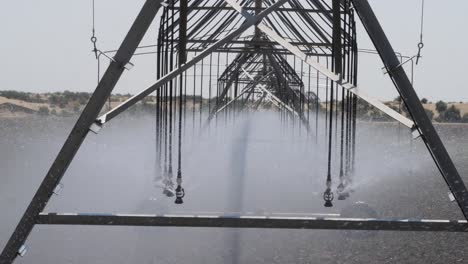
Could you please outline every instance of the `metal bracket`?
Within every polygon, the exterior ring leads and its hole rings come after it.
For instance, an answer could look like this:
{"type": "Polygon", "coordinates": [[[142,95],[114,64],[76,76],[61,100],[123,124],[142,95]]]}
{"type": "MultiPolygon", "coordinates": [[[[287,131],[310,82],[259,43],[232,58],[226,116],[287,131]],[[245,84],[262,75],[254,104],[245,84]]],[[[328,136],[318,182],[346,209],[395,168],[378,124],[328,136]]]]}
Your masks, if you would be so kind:
{"type": "Polygon", "coordinates": [[[422,137],[422,135],[420,131],[416,125],[412,128],[411,129],[412,138],[414,139],[417,139],[421,137],[422,137]]]}
{"type": "Polygon", "coordinates": [[[29,247],[25,245],[22,245],[18,251],[17,254],[18,256],[23,257],[26,255],[29,249],[29,247]]]}
{"type": "Polygon", "coordinates": [[[416,55],[412,57],[411,57],[405,61],[401,63],[394,68],[390,69],[392,70],[387,69],[387,67],[382,67],[383,74],[385,75],[401,67],[410,61],[411,61],[416,57],[418,56],[416,55]]]}
{"type": "Polygon", "coordinates": [[[90,126],[89,130],[96,134],[98,134],[101,129],[102,129],[103,125],[103,123],[99,121],[101,120],[97,120],[90,126]]]}
{"type": "Polygon", "coordinates": [[[60,183],[59,183],[54,190],[53,193],[58,196],[58,194],[59,196],[64,187],[64,184],[60,183]]]}

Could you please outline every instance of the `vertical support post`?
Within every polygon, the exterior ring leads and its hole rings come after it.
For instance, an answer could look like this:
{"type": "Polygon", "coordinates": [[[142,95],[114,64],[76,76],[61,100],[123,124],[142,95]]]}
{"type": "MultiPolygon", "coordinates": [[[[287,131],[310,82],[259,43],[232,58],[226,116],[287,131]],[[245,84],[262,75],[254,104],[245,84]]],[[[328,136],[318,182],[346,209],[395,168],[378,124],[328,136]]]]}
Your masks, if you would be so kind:
{"type": "Polygon", "coordinates": [[[55,160],[36,193],[0,256],[0,264],[8,264],[13,263],[20,248],[25,242],[37,221],[39,213],[43,211],[51,197],[55,188],[60,182],[64,174],[87,135],[90,127],[94,122],[98,115],[122,74],[127,64],[130,60],[156,15],[162,1],[158,0],[147,0],[104,75],[83,111],[55,160]]]}
{"type": "Polygon", "coordinates": [[[403,68],[399,66],[399,61],[392,47],[379,22],[367,0],[352,0],[356,11],[388,71],[389,75],[407,107],[409,112],[427,147],[447,184],[454,196],[466,219],[468,219],[468,192],[465,185],[447,151],[426,113],[407,75],[403,68]]]}

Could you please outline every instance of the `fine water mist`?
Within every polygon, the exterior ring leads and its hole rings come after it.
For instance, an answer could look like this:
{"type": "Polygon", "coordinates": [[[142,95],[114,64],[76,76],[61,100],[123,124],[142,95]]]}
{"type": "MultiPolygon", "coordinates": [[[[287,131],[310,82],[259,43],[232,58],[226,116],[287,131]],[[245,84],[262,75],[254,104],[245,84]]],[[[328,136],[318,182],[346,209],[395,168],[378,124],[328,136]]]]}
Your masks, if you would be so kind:
{"type": "MultiPolygon", "coordinates": [[[[412,140],[408,131],[394,123],[358,122],[357,134],[356,163],[351,196],[345,201],[333,200],[333,208],[324,208],[322,195],[326,187],[327,149],[324,117],[320,117],[315,132],[315,119],[311,119],[311,129],[308,133],[303,124],[282,118],[276,111],[240,112],[234,116],[220,116],[205,126],[204,119],[187,117],[183,125],[182,148],[182,174],[185,191],[184,204],[175,205],[174,198],[165,197],[160,181],[162,172],[156,146],[155,117],[151,115],[126,115],[113,120],[97,135],[89,135],[63,179],[61,194],[53,197],[47,208],[48,212],[170,214],[251,215],[324,215],[339,216],[342,210],[359,201],[363,201],[374,209],[380,217],[455,219],[462,218],[457,205],[448,201],[448,189],[421,141],[412,140]]],[[[384,263],[391,258],[397,262],[399,258],[414,263],[423,263],[440,259],[447,263],[468,257],[465,252],[465,234],[450,234],[379,232],[374,236],[366,238],[353,238],[340,231],[185,228],[125,227],[36,226],[28,242],[31,249],[25,258],[19,259],[17,263],[360,263],[371,260],[375,263],[384,263]],[[434,243],[447,255],[439,256],[433,249],[434,243]]],[[[43,118],[45,119],[8,120],[0,122],[0,162],[1,166],[0,203],[3,212],[0,223],[0,248],[4,245],[49,167],[74,123],[73,119],[43,118]]],[[[438,127],[462,175],[466,178],[468,167],[465,150],[468,145],[468,136],[464,127],[438,127]]],[[[339,149],[340,131],[333,135],[332,170],[333,190],[336,196],[339,171],[339,149]]],[[[177,172],[177,140],[173,142],[172,169],[177,172]]]]}

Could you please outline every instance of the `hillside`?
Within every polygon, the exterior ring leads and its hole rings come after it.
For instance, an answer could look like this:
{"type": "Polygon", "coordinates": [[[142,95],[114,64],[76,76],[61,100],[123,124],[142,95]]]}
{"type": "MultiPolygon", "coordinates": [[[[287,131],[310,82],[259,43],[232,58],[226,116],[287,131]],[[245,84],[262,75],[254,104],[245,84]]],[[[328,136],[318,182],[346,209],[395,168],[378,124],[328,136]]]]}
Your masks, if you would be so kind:
{"type": "MultiPolygon", "coordinates": [[[[90,93],[64,91],[66,92],[44,93],[45,94],[32,93],[28,93],[13,91],[0,91],[0,118],[22,118],[32,116],[54,116],[61,117],[79,114],[83,109],[90,97],[90,93]]],[[[426,102],[428,103],[422,104],[434,121],[441,122],[464,122],[468,123],[468,103],[446,103],[447,110],[455,110],[450,114],[455,114],[455,118],[445,118],[446,113],[442,117],[436,109],[436,103],[426,102]],[[453,105],[454,109],[450,109],[453,105]]],[[[390,121],[390,119],[372,107],[366,104],[359,104],[358,111],[358,116],[362,119],[377,121],[390,121]]],[[[157,99],[153,96],[149,96],[133,109],[152,111],[157,99]]],[[[111,97],[110,107],[114,107],[131,97],[131,95],[114,94],[111,97]]],[[[191,109],[200,107],[200,98],[196,98],[195,105],[192,98],[187,99],[187,107],[191,109]]],[[[390,107],[405,114],[405,109],[400,107],[398,101],[385,102],[390,107]]],[[[321,103],[322,111],[327,107],[327,103],[321,103]]],[[[109,110],[109,103],[107,103],[102,111],[109,110]]],[[[208,99],[203,99],[203,105],[208,105],[208,99]]]]}

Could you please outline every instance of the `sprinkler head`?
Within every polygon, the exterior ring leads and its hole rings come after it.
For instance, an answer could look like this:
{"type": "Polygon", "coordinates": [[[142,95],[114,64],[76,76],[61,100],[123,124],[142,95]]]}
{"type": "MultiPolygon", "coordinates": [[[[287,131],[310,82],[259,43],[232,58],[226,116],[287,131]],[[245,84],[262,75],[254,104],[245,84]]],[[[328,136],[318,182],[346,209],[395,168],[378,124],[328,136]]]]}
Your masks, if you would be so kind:
{"type": "Polygon", "coordinates": [[[170,187],[166,186],[163,191],[163,194],[167,196],[168,197],[173,197],[174,195],[174,190],[170,187]]]}
{"type": "Polygon", "coordinates": [[[333,202],[334,196],[334,195],[330,188],[327,188],[323,195],[323,198],[325,202],[324,206],[327,207],[333,207],[332,200],[333,202]]]}
{"type": "Polygon", "coordinates": [[[173,184],[171,180],[167,179],[164,181],[165,185],[165,186],[163,190],[163,194],[167,196],[168,197],[173,197],[175,194],[173,184]]]}
{"type": "Polygon", "coordinates": [[[178,197],[177,197],[175,201],[175,204],[183,204],[183,199],[178,197]]]}
{"type": "Polygon", "coordinates": [[[179,185],[176,190],[176,194],[175,192],[176,197],[175,204],[183,204],[183,199],[182,199],[185,195],[185,190],[179,185]]]}
{"type": "Polygon", "coordinates": [[[349,193],[345,191],[345,187],[342,181],[337,188],[338,198],[338,200],[345,200],[348,196],[349,198],[349,193]]]}
{"type": "Polygon", "coordinates": [[[342,181],[338,186],[337,188],[337,192],[340,193],[344,192],[345,187],[342,181]]]}

